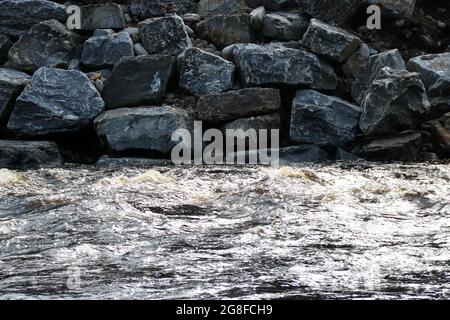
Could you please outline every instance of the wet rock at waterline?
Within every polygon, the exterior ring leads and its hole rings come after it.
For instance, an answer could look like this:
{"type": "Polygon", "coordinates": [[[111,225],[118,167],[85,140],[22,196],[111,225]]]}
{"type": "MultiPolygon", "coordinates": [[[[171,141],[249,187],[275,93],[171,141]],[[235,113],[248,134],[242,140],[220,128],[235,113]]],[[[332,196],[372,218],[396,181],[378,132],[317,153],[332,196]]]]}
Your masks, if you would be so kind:
{"type": "Polygon", "coordinates": [[[17,38],[28,31],[33,25],[46,20],[54,19],[64,23],[66,22],[68,16],[64,5],[58,4],[54,2],[43,0],[0,0],[0,33],[17,38]]]}
{"type": "Polygon", "coordinates": [[[0,68],[0,127],[6,124],[9,119],[10,114],[12,110],[15,100],[22,90],[24,86],[28,83],[31,78],[28,74],[12,69],[0,68]]]}
{"type": "Polygon", "coordinates": [[[83,41],[81,37],[77,34],[71,31],[64,25],[56,20],[48,20],[35,25],[27,32],[13,45],[8,54],[11,64],[18,69],[27,72],[32,73],[41,67],[52,67],[65,69],[69,68],[72,61],[80,59],[83,41]]]}
{"type": "Polygon", "coordinates": [[[18,168],[42,166],[59,166],[63,163],[62,158],[56,143],[47,141],[22,141],[0,140],[0,168],[18,168]]]}
{"type": "Polygon", "coordinates": [[[166,106],[161,107],[157,106],[148,106],[150,107],[125,108],[107,111],[98,116],[94,122],[97,133],[102,142],[113,152],[132,151],[154,151],[165,154],[171,153],[172,148],[178,143],[171,140],[172,135],[175,130],[182,128],[192,130],[193,123],[193,119],[190,113],[183,109],[166,106]]]}
{"type": "Polygon", "coordinates": [[[151,56],[141,56],[130,58],[124,58],[117,63],[113,69],[104,88],[102,95],[107,107],[111,109],[114,108],[138,106],[160,102],[164,95],[169,81],[173,74],[174,70],[175,58],[167,55],[153,55],[151,56]]]}
{"type": "Polygon", "coordinates": [[[281,107],[281,98],[278,90],[267,88],[249,88],[239,90],[201,96],[198,101],[196,110],[200,119],[209,122],[214,122],[218,123],[226,121],[233,120],[240,118],[271,113],[278,111],[281,107]]]}
{"type": "Polygon", "coordinates": [[[308,27],[309,17],[300,10],[287,10],[285,11],[281,11],[271,12],[264,15],[262,25],[262,29],[261,33],[265,36],[271,38],[279,40],[301,40],[304,34],[308,27]]]}
{"type": "Polygon", "coordinates": [[[425,120],[426,115],[430,109],[430,105],[427,97],[425,88],[420,76],[416,73],[411,73],[404,70],[397,70],[387,67],[380,70],[380,71],[369,88],[362,103],[362,112],[360,124],[361,129],[366,135],[384,134],[393,133],[409,129],[415,129],[419,123],[425,120]]]}
{"type": "Polygon", "coordinates": [[[450,157],[450,112],[438,119],[432,120],[423,124],[422,127],[425,130],[429,131],[432,135],[435,146],[438,151],[445,157],[450,157]]]}
{"type": "Polygon", "coordinates": [[[149,19],[143,21],[138,24],[141,38],[142,44],[149,54],[166,54],[175,56],[181,53],[186,49],[192,47],[192,43],[190,39],[183,21],[179,16],[175,15],[149,19]]]}
{"type": "Polygon", "coordinates": [[[226,91],[232,88],[233,84],[235,68],[234,64],[218,56],[201,50],[197,48],[189,48],[179,55],[177,60],[178,64],[178,68],[180,75],[179,86],[194,95],[198,96],[225,91],[226,91]]]}
{"type": "Polygon", "coordinates": [[[95,87],[87,77],[83,73],[73,70],[64,70],[52,68],[40,68],[34,75],[21,94],[17,99],[10,119],[8,123],[8,129],[19,135],[30,136],[37,136],[51,134],[75,132],[90,125],[95,117],[104,109],[104,103],[95,87]]]}
{"type": "Polygon", "coordinates": [[[298,49],[287,48],[286,46],[271,44],[267,45],[245,44],[238,44],[233,51],[234,59],[237,66],[244,86],[278,85],[307,86],[314,89],[334,90],[337,86],[337,77],[332,66],[314,54],[298,49]]]}
{"type": "Polygon", "coordinates": [[[85,41],[81,57],[82,64],[91,68],[98,69],[112,67],[123,57],[134,57],[134,45],[132,40],[128,33],[124,32],[120,32],[118,33],[99,35],[97,34],[85,41]]]}
{"type": "Polygon", "coordinates": [[[92,31],[98,29],[121,29],[127,27],[123,11],[120,5],[112,3],[108,3],[104,4],[99,4],[80,6],[81,24],[81,30],[88,30],[92,31]]]}
{"type": "Polygon", "coordinates": [[[334,146],[343,146],[354,139],[357,131],[361,112],[360,108],[345,101],[337,97],[328,96],[312,90],[299,90],[293,100],[290,131],[290,139],[295,142],[300,143],[310,143],[321,146],[333,145],[334,146]]]}
{"type": "Polygon", "coordinates": [[[176,13],[179,15],[196,12],[197,0],[133,0],[131,6],[131,11],[134,17],[139,20],[143,20],[149,18],[164,16],[165,14],[176,13]]]}

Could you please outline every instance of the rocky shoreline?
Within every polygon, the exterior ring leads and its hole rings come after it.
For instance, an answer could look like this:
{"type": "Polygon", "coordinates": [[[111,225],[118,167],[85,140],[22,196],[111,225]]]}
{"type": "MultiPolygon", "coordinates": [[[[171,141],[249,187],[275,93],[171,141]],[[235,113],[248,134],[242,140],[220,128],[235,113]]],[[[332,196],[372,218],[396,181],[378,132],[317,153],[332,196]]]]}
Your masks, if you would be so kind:
{"type": "Polygon", "coordinates": [[[378,161],[436,161],[450,158],[450,3],[438,0],[432,6],[424,0],[270,0],[135,0],[93,1],[0,0],[0,166],[5,168],[70,163],[104,163],[105,159],[121,157],[168,158],[175,142],[170,139],[173,132],[181,127],[192,131],[193,121],[203,121],[205,129],[279,129],[281,133],[280,155],[283,161],[304,162],[364,159],[378,161]],[[368,30],[365,9],[369,4],[381,5],[382,13],[382,30],[368,30]],[[78,5],[81,16],[79,29],[71,30],[65,25],[70,15],[65,11],[69,5],[78,5]]]}

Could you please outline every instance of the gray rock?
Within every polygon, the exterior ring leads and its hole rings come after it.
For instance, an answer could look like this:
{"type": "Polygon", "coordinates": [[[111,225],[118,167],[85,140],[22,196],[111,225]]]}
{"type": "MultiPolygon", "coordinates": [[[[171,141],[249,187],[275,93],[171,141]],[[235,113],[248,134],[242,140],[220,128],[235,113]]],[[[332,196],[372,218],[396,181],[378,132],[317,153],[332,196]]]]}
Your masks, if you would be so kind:
{"type": "Polygon", "coordinates": [[[192,13],[197,11],[197,5],[196,0],[133,0],[131,7],[131,11],[134,17],[135,17],[139,20],[143,20],[149,18],[163,16],[168,13],[174,13],[174,10],[177,14],[182,15],[188,13],[192,13]],[[171,4],[174,4],[176,8],[172,8],[171,4]]]}
{"type": "Polygon", "coordinates": [[[337,24],[344,24],[354,17],[364,1],[365,0],[302,0],[301,5],[305,12],[314,17],[328,23],[337,24]]]}
{"type": "Polygon", "coordinates": [[[8,122],[15,100],[25,86],[31,78],[28,74],[12,69],[0,68],[0,126],[4,125],[8,122]]]}
{"type": "Polygon", "coordinates": [[[354,152],[363,157],[370,160],[387,161],[414,161],[418,158],[420,150],[422,146],[422,137],[420,133],[412,131],[408,131],[395,136],[381,138],[374,140],[360,148],[354,150],[354,152]]]}
{"type": "Polygon", "coordinates": [[[253,44],[244,44],[242,45],[237,45],[233,53],[235,62],[240,73],[241,81],[244,86],[256,86],[276,84],[280,84],[296,86],[308,86],[315,89],[335,90],[337,85],[337,77],[331,65],[319,58],[314,54],[301,50],[289,48],[283,46],[271,45],[264,46],[253,44]]]}
{"type": "Polygon", "coordinates": [[[432,120],[422,124],[422,128],[427,131],[431,133],[433,142],[435,146],[435,148],[442,156],[446,157],[450,156],[450,112],[438,119],[432,120]]]}
{"type": "Polygon", "coordinates": [[[121,29],[127,27],[127,24],[125,20],[124,14],[120,5],[112,3],[103,4],[87,5],[80,7],[81,21],[81,30],[111,29],[121,29]]]}
{"type": "Polygon", "coordinates": [[[336,160],[341,161],[351,161],[349,162],[361,160],[361,158],[356,155],[341,148],[338,148],[336,154],[336,160]]]}
{"type": "Polygon", "coordinates": [[[95,87],[87,77],[83,73],[73,70],[64,70],[52,68],[40,68],[34,75],[21,94],[17,99],[10,119],[8,123],[8,129],[20,135],[33,136],[50,134],[74,132],[89,125],[92,121],[104,108],[104,103],[95,87]]]}
{"type": "Polygon", "coordinates": [[[278,11],[269,13],[264,16],[263,20],[263,24],[262,33],[264,36],[279,40],[301,40],[304,34],[308,27],[309,17],[300,10],[291,10],[287,11],[278,11]]]}
{"type": "Polygon", "coordinates": [[[234,64],[218,56],[201,50],[197,48],[191,48],[186,50],[180,55],[178,57],[178,67],[180,75],[179,85],[180,87],[197,96],[226,91],[232,88],[235,68],[234,64]]]}
{"type": "Polygon", "coordinates": [[[361,113],[361,109],[337,97],[327,96],[312,90],[299,90],[293,100],[290,130],[290,139],[295,142],[300,143],[311,143],[320,146],[343,146],[355,138],[361,113]]]}
{"type": "Polygon", "coordinates": [[[266,11],[263,5],[259,7],[254,9],[250,14],[250,24],[253,29],[259,33],[262,29],[264,25],[264,18],[266,14],[266,11]]]}
{"type": "Polygon", "coordinates": [[[249,88],[223,93],[206,95],[199,98],[196,111],[200,119],[209,122],[218,123],[222,122],[250,116],[266,114],[278,111],[281,107],[281,100],[279,90],[268,88],[249,88]]]}
{"type": "Polygon", "coordinates": [[[94,36],[88,39],[84,44],[81,59],[82,64],[90,68],[97,68],[97,69],[113,67],[122,57],[134,57],[134,48],[132,40],[128,33],[124,32],[110,34],[99,36],[94,36]]]}
{"type": "Polygon", "coordinates": [[[392,50],[388,51],[382,53],[371,56],[366,63],[361,66],[352,85],[351,92],[353,99],[359,103],[361,103],[367,91],[374,80],[378,75],[381,69],[385,67],[389,67],[393,69],[400,70],[405,70],[406,68],[405,63],[400,53],[397,49],[392,50]]]}
{"type": "Polygon", "coordinates": [[[8,57],[8,52],[10,48],[11,48],[13,44],[9,39],[8,37],[2,34],[0,34],[0,64],[2,64],[7,61],[8,57]]]}
{"type": "Polygon", "coordinates": [[[190,39],[183,21],[179,16],[172,15],[164,17],[148,19],[138,24],[143,45],[149,54],[161,54],[178,55],[186,49],[192,47],[192,43],[190,39]]]}
{"type": "Polygon", "coordinates": [[[263,6],[269,10],[278,10],[286,8],[292,5],[294,5],[295,1],[296,0],[247,0],[247,4],[252,8],[256,8],[262,6],[263,6]]]}
{"type": "Polygon", "coordinates": [[[343,66],[343,70],[346,76],[352,79],[354,79],[357,75],[360,68],[363,64],[367,62],[367,61],[371,55],[371,51],[369,47],[364,43],[363,42],[358,51],[353,54],[347,61],[343,66]]]}
{"type": "Polygon", "coordinates": [[[18,168],[44,166],[57,166],[63,164],[62,158],[56,143],[47,141],[22,141],[0,140],[0,168],[18,168]]]}
{"type": "Polygon", "coordinates": [[[361,115],[360,126],[361,130],[367,135],[396,133],[397,132],[409,129],[414,129],[423,120],[430,109],[430,105],[426,93],[425,87],[418,73],[412,73],[402,70],[397,70],[387,67],[380,71],[367,92],[361,106],[363,110],[361,115]]]}
{"type": "Polygon", "coordinates": [[[135,27],[128,27],[121,30],[123,32],[125,32],[129,34],[134,43],[137,43],[141,41],[140,37],[139,28],[135,27]]]}
{"type": "Polygon", "coordinates": [[[318,54],[340,63],[347,61],[350,57],[360,46],[362,42],[360,38],[340,28],[332,26],[315,19],[311,19],[309,27],[304,35],[302,43],[305,46],[311,51],[318,54]]]}
{"type": "Polygon", "coordinates": [[[175,58],[167,55],[155,55],[151,56],[140,56],[132,58],[124,58],[116,64],[104,87],[103,98],[108,108],[114,108],[138,106],[155,103],[159,103],[165,95],[167,85],[174,72],[174,68],[175,58]]]}
{"type": "Polygon", "coordinates": [[[96,29],[93,34],[93,37],[103,36],[107,36],[110,35],[115,34],[115,31],[112,29],[96,29]]]}
{"type": "Polygon", "coordinates": [[[149,168],[153,167],[157,165],[164,166],[169,166],[173,163],[168,159],[156,159],[148,158],[126,157],[120,157],[102,156],[97,160],[96,166],[101,167],[126,167],[149,168]]]}
{"type": "Polygon", "coordinates": [[[283,148],[279,148],[280,164],[298,163],[307,162],[321,162],[326,161],[328,157],[326,152],[320,148],[314,145],[298,145],[300,146],[295,146],[283,148]]]}
{"type": "Polygon", "coordinates": [[[221,54],[223,58],[231,62],[233,62],[233,52],[236,46],[235,44],[228,46],[222,49],[222,50],[221,54]]]}
{"type": "Polygon", "coordinates": [[[111,151],[115,152],[144,150],[149,151],[156,151],[165,154],[169,153],[176,144],[171,138],[174,131],[181,128],[192,130],[193,119],[191,114],[185,110],[166,106],[161,107],[150,107],[126,108],[107,111],[98,116],[94,122],[97,133],[100,139],[111,151]]]}
{"type": "MultiPolygon", "coordinates": [[[[225,124],[221,127],[222,131],[226,132],[226,130],[234,130],[241,129],[245,131],[250,129],[254,129],[257,133],[261,130],[267,130],[269,131],[273,129],[280,129],[281,123],[279,114],[272,114],[268,115],[257,116],[246,118],[241,118],[225,124]]],[[[257,141],[257,137],[255,137],[255,141],[257,141]]]]}
{"type": "Polygon", "coordinates": [[[367,4],[373,5],[377,5],[382,8],[382,14],[390,17],[401,18],[407,18],[411,17],[413,13],[415,8],[416,0],[369,0],[367,4]]]}
{"type": "Polygon", "coordinates": [[[55,19],[61,22],[65,23],[67,19],[67,14],[64,6],[50,1],[40,0],[0,0],[0,32],[8,36],[15,37],[17,38],[28,31],[33,25],[46,20],[55,19]]]}
{"type": "Polygon", "coordinates": [[[195,25],[202,20],[202,17],[199,15],[195,13],[187,13],[189,14],[184,14],[182,17],[183,20],[186,25],[192,27],[190,28],[195,28],[195,25]]]}
{"type": "Polygon", "coordinates": [[[421,56],[411,59],[407,65],[407,70],[420,73],[427,88],[431,104],[433,105],[444,104],[450,105],[450,53],[444,53],[440,54],[434,54],[421,56]]]}
{"type": "Polygon", "coordinates": [[[196,27],[196,33],[199,37],[207,40],[220,48],[223,48],[229,45],[237,43],[251,43],[256,41],[256,36],[250,24],[250,14],[234,14],[232,15],[219,15],[208,18],[198,23],[196,27]]]}
{"type": "Polygon", "coordinates": [[[68,68],[72,60],[77,60],[81,57],[82,39],[77,34],[69,30],[62,24],[55,20],[48,20],[35,25],[16,42],[9,51],[9,60],[14,67],[20,70],[27,72],[32,73],[41,67],[52,67],[66,69],[68,68]]]}
{"type": "Polygon", "coordinates": [[[197,11],[199,15],[204,16],[223,15],[227,15],[235,13],[246,13],[250,10],[245,0],[200,0],[198,4],[198,9],[197,11]]]}
{"type": "Polygon", "coordinates": [[[142,45],[141,43],[135,43],[134,46],[134,51],[136,56],[142,55],[146,56],[150,55],[149,54],[142,45]]]}

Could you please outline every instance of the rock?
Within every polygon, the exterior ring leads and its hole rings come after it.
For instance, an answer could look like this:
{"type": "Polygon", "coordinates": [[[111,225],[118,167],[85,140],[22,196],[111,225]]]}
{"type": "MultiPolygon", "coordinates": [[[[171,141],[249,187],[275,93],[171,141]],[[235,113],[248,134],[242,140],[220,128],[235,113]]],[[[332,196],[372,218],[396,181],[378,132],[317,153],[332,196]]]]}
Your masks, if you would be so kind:
{"type": "Polygon", "coordinates": [[[9,39],[7,36],[0,34],[0,64],[2,64],[7,61],[8,57],[8,52],[10,48],[11,48],[13,44],[9,39]]]}
{"type": "Polygon", "coordinates": [[[417,159],[422,145],[422,137],[420,133],[412,131],[407,131],[395,136],[393,136],[377,139],[365,145],[357,150],[354,150],[357,154],[369,160],[388,161],[413,161],[417,159]]]}
{"type": "Polygon", "coordinates": [[[139,32],[139,28],[135,27],[128,27],[123,29],[120,31],[128,33],[134,43],[137,43],[141,41],[139,32]]]}
{"type": "Polygon", "coordinates": [[[112,68],[122,57],[134,57],[134,47],[133,42],[128,33],[124,32],[117,33],[99,36],[94,36],[88,39],[84,44],[81,59],[82,64],[90,68],[98,69],[105,68],[112,68]]]}
{"type": "Polygon", "coordinates": [[[229,92],[207,95],[200,97],[196,109],[199,119],[209,122],[216,123],[237,119],[242,117],[246,117],[271,113],[278,111],[281,107],[281,100],[279,90],[268,88],[249,88],[229,92]]]}
{"type": "Polygon", "coordinates": [[[427,131],[431,133],[433,142],[434,142],[436,150],[445,157],[450,157],[450,112],[438,119],[432,120],[422,124],[422,128],[427,131]]]}
{"type": "Polygon", "coordinates": [[[136,17],[139,21],[144,19],[156,17],[163,16],[168,13],[174,13],[173,11],[180,15],[196,12],[197,5],[196,0],[133,0],[131,7],[131,11],[134,17],[136,17]],[[174,4],[176,8],[173,8],[171,4],[174,4]]]}
{"type": "Polygon", "coordinates": [[[62,133],[68,133],[77,131],[90,125],[93,119],[103,110],[104,104],[98,92],[95,87],[87,77],[81,72],[73,70],[64,70],[52,68],[40,68],[34,75],[21,94],[17,99],[10,119],[8,123],[8,129],[20,135],[33,136],[62,133]]]}
{"type": "Polygon", "coordinates": [[[119,29],[126,28],[127,24],[125,20],[124,14],[120,5],[113,3],[109,3],[105,4],[85,5],[80,7],[81,21],[81,30],[111,29],[119,29]]]}
{"type": "Polygon", "coordinates": [[[364,43],[362,43],[358,51],[353,54],[347,61],[343,66],[343,70],[346,76],[352,79],[354,79],[357,75],[360,68],[369,58],[371,56],[371,52],[369,47],[364,43]]]}
{"type": "Polygon", "coordinates": [[[187,13],[189,14],[184,14],[182,17],[183,20],[186,25],[192,27],[190,28],[195,28],[195,25],[202,20],[202,17],[199,15],[195,13],[187,13]]]}
{"type": "Polygon", "coordinates": [[[382,14],[390,17],[401,18],[407,18],[411,17],[414,11],[415,7],[416,0],[369,0],[369,5],[378,5],[382,10],[382,14]]]}
{"type": "Polygon", "coordinates": [[[279,40],[301,40],[308,26],[309,21],[309,17],[300,10],[291,10],[287,11],[278,11],[269,13],[264,16],[263,20],[263,24],[262,33],[264,36],[279,40]]]}
{"type": "Polygon", "coordinates": [[[115,31],[111,29],[96,29],[94,32],[93,37],[106,36],[110,35],[115,34],[115,31]]]}
{"type": "Polygon", "coordinates": [[[250,43],[256,41],[256,36],[250,24],[250,15],[246,14],[234,14],[232,15],[221,15],[208,18],[198,23],[196,27],[196,32],[199,37],[207,40],[220,48],[222,48],[237,43],[250,43]]]}
{"type": "MultiPolygon", "coordinates": [[[[245,131],[252,129],[254,129],[258,135],[259,130],[268,130],[270,135],[270,130],[275,129],[280,129],[281,123],[279,114],[271,114],[269,115],[265,115],[246,118],[241,118],[225,124],[221,128],[225,133],[227,129],[232,130],[236,130],[241,129],[245,131]]],[[[255,137],[255,141],[257,141],[257,137],[255,137]]]]}
{"type": "Polygon", "coordinates": [[[141,43],[135,43],[134,46],[134,51],[136,56],[142,55],[146,56],[150,55],[149,54],[142,45],[141,43]]]}
{"type": "Polygon", "coordinates": [[[326,161],[328,157],[326,152],[320,148],[314,145],[298,145],[300,146],[295,146],[283,148],[279,149],[280,164],[299,163],[306,162],[319,162],[326,161]]]}
{"type": "Polygon", "coordinates": [[[336,160],[341,161],[357,161],[362,159],[356,155],[345,150],[341,148],[338,148],[336,154],[336,160]]]}
{"type": "Polygon", "coordinates": [[[286,8],[294,4],[294,0],[247,0],[247,4],[252,8],[256,8],[262,6],[268,9],[269,10],[278,10],[286,8]]]}
{"type": "Polygon", "coordinates": [[[407,70],[420,73],[427,88],[428,94],[432,105],[445,104],[450,105],[450,53],[444,53],[440,54],[435,54],[419,56],[410,60],[407,65],[407,70]]]}
{"type": "Polygon", "coordinates": [[[197,96],[226,91],[232,88],[235,68],[234,64],[220,57],[196,48],[191,48],[184,51],[178,58],[178,67],[180,75],[179,85],[180,87],[197,96]]]}
{"type": "Polygon", "coordinates": [[[233,62],[233,52],[236,46],[235,44],[228,46],[223,49],[222,50],[221,54],[223,58],[231,62],[233,62]]]}
{"type": "Polygon", "coordinates": [[[45,141],[22,141],[0,140],[0,168],[18,168],[44,166],[55,166],[62,165],[63,163],[57,144],[53,142],[45,141]]]}
{"type": "Polygon", "coordinates": [[[107,111],[98,116],[94,122],[97,133],[102,142],[113,152],[132,151],[154,151],[165,154],[169,153],[176,144],[171,138],[173,132],[180,128],[191,130],[193,121],[191,114],[185,110],[180,109],[167,106],[161,107],[150,107],[126,108],[107,111]]]}
{"type": "Polygon", "coordinates": [[[33,25],[46,20],[55,19],[61,22],[65,23],[67,19],[67,14],[64,6],[50,1],[40,0],[0,0],[0,32],[8,36],[17,38],[28,31],[33,25]]]}
{"type": "Polygon", "coordinates": [[[8,122],[15,100],[25,86],[31,78],[28,74],[12,69],[0,68],[0,128],[8,122]]]}
{"type": "Polygon", "coordinates": [[[331,24],[344,24],[354,17],[357,12],[361,6],[363,2],[362,0],[302,0],[302,7],[306,13],[316,18],[331,24]]]}
{"type": "Polygon", "coordinates": [[[400,53],[397,49],[392,50],[388,51],[382,53],[371,56],[367,62],[362,65],[358,72],[351,88],[351,92],[353,99],[359,103],[361,103],[367,91],[374,80],[378,75],[381,69],[385,67],[389,67],[393,69],[400,70],[405,70],[406,68],[405,63],[400,53]]]}
{"type": "Polygon", "coordinates": [[[105,85],[103,92],[103,98],[108,108],[114,108],[138,106],[154,103],[159,103],[165,95],[166,88],[170,79],[173,75],[174,69],[175,58],[167,55],[154,55],[152,56],[140,56],[132,58],[124,58],[115,65],[112,72],[105,85]]]}
{"type": "Polygon", "coordinates": [[[238,68],[243,86],[258,86],[276,84],[280,85],[303,86],[308,86],[314,89],[334,90],[337,86],[337,77],[331,65],[317,57],[316,55],[299,49],[295,49],[274,45],[268,45],[264,46],[253,44],[237,45],[233,53],[235,62],[238,68]]]}
{"type": "Polygon", "coordinates": [[[186,49],[192,47],[192,44],[183,21],[179,16],[174,15],[158,18],[148,19],[138,24],[143,45],[149,54],[161,54],[178,55],[186,49]]]}
{"type": "Polygon", "coordinates": [[[362,113],[360,123],[360,127],[363,132],[368,135],[385,134],[393,133],[409,129],[414,129],[425,117],[430,108],[424,85],[419,74],[401,70],[397,70],[387,67],[380,71],[370,87],[362,103],[362,113]]]}
{"type": "Polygon", "coordinates": [[[350,57],[360,46],[362,42],[360,38],[340,28],[332,26],[315,19],[311,19],[310,25],[303,38],[302,44],[314,53],[318,54],[340,63],[347,61],[350,57]]]}
{"type": "Polygon", "coordinates": [[[362,109],[339,98],[325,95],[313,90],[298,90],[293,101],[292,108],[290,131],[290,139],[295,142],[300,143],[311,143],[320,146],[343,146],[355,138],[362,109]]]}
{"type": "Polygon", "coordinates": [[[199,15],[206,17],[206,16],[221,15],[227,15],[235,13],[246,13],[250,10],[247,5],[245,0],[200,0],[198,4],[198,9],[197,11],[199,15]]]}
{"type": "Polygon", "coordinates": [[[120,157],[102,156],[97,160],[96,166],[101,167],[136,167],[141,169],[144,168],[151,168],[156,165],[163,166],[169,166],[173,163],[168,159],[156,159],[148,158],[126,157],[120,157]]]}
{"type": "Polygon", "coordinates": [[[16,42],[9,51],[9,60],[14,67],[20,70],[31,73],[35,72],[39,67],[50,67],[68,69],[72,60],[79,59],[81,55],[82,41],[81,37],[69,30],[62,24],[55,20],[48,20],[35,25],[16,42]]]}

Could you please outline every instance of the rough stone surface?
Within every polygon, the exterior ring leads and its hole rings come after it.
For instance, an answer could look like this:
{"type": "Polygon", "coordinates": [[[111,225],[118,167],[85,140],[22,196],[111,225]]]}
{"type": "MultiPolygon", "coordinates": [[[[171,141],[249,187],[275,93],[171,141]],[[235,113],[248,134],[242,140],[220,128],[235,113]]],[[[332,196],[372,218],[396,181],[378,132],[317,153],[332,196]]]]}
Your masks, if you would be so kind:
{"type": "Polygon", "coordinates": [[[131,7],[131,11],[133,15],[139,20],[143,20],[149,18],[155,17],[162,16],[167,13],[172,13],[170,3],[173,3],[176,7],[176,13],[180,15],[196,12],[197,5],[196,0],[133,0],[131,7]]]}
{"type": "Polygon", "coordinates": [[[20,93],[23,88],[28,82],[31,78],[28,74],[12,69],[0,68],[0,126],[5,125],[9,119],[10,114],[12,110],[15,100],[20,93]]]}
{"type": "Polygon", "coordinates": [[[340,28],[332,26],[315,19],[311,19],[310,25],[303,38],[302,44],[307,47],[311,51],[335,61],[342,63],[348,60],[353,53],[358,49],[362,42],[360,38],[340,28]]]}
{"type": "Polygon", "coordinates": [[[184,51],[178,58],[178,67],[180,75],[179,85],[180,87],[197,96],[225,91],[232,88],[235,68],[234,64],[218,56],[201,50],[197,48],[191,48],[184,51]]]}
{"type": "Polygon", "coordinates": [[[8,58],[8,52],[11,47],[12,47],[13,43],[10,41],[8,37],[2,34],[0,34],[0,64],[4,63],[8,58]]]}
{"type": "Polygon", "coordinates": [[[21,168],[26,167],[49,166],[53,166],[62,165],[62,158],[56,143],[47,141],[22,141],[0,140],[0,168],[21,168]]]}
{"type": "Polygon", "coordinates": [[[9,59],[12,65],[16,68],[23,71],[32,73],[41,67],[51,67],[67,69],[73,60],[79,60],[81,55],[82,40],[80,36],[66,28],[67,27],[56,20],[48,20],[35,25],[16,42],[9,51],[9,59]]]}
{"type": "Polygon", "coordinates": [[[196,31],[198,36],[209,41],[218,47],[222,48],[235,43],[250,43],[255,42],[256,36],[250,24],[250,14],[234,14],[232,15],[220,15],[211,17],[198,23],[196,27],[196,31]]]}
{"type": "Polygon", "coordinates": [[[416,0],[369,0],[367,4],[373,5],[377,5],[382,8],[382,14],[388,16],[398,18],[407,18],[411,17],[413,13],[415,8],[416,0]]]}
{"type": "Polygon", "coordinates": [[[286,8],[294,4],[295,0],[247,0],[247,4],[252,8],[256,8],[262,6],[263,6],[269,10],[278,10],[286,8]]]}
{"type": "Polygon", "coordinates": [[[367,44],[362,43],[359,49],[359,50],[352,55],[343,66],[343,70],[346,76],[352,79],[356,77],[361,66],[368,60],[371,55],[371,51],[367,44]]]}
{"type": "Polygon", "coordinates": [[[361,114],[361,109],[337,97],[327,96],[312,90],[299,90],[293,100],[290,131],[290,139],[295,142],[302,143],[312,143],[321,146],[333,145],[336,146],[343,146],[354,139],[358,128],[359,119],[361,114]]]}
{"type": "Polygon", "coordinates": [[[440,118],[427,122],[422,125],[422,128],[428,131],[432,134],[432,137],[437,149],[442,156],[446,157],[450,156],[450,113],[447,113],[440,118]]]}
{"type": "Polygon", "coordinates": [[[303,8],[305,12],[316,18],[329,23],[336,24],[343,24],[349,21],[353,17],[360,7],[364,0],[302,0],[301,3],[303,8]]]}
{"type": "Polygon", "coordinates": [[[405,63],[400,53],[397,49],[396,49],[378,54],[371,56],[367,62],[362,65],[358,72],[351,88],[351,92],[353,99],[359,103],[361,103],[367,91],[374,80],[378,75],[381,69],[385,67],[389,67],[393,69],[400,70],[405,70],[406,68],[405,63]]]}
{"type": "Polygon", "coordinates": [[[140,56],[132,58],[124,58],[116,64],[103,90],[103,98],[108,108],[114,108],[138,106],[160,102],[165,93],[167,85],[173,73],[175,60],[173,57],[165,55],[154,55],[152,56],[140,56]]]}
{"type": "Polygon", "coordinates": [[[305,162],[321,162],[327,160],[327,153],[323,150],[317,146],[313,145],[298,145],[300,146],[295,146],[283,148],[279,148],[280,164],[298,163],[305,162]]]}
{"type": "Polygon", "coordinates": [[[117,33],[99,36],[94,36],[88,39],[84,44],[81,61],[85,66],[92,68],[107,68],[111,67],[123,57],[134,57],[134,47],[133,42],[128,33],[124,32],[117,33]]]}
{"type": "Polygon", "coordinates": [[[102,111],[104,104],[98,92],[88,78],[83,73],[73,70],[64,70],[52,68],[40,68],[34,75],[21,94],[17,99],[10,119],[8,123],[8,129],[18,134],[30,136],[72,132],[79,130],[91,124],[93,119],[102,111]]]}
{"type": "Polygon", "coordinates": [[[177,55],[193,45],[190,39],[183,21],[179,16],[173,15],[164,17],[148,19],[139,23],[139,30],[143,45],[149,54],[162,54],[177,55]]]}
{"type": "Polygon", "coordinates": [[[239,118],[270,113],[277,111],[281,108],[281,98],[278,90],[267,88],[249,88],[239,90],[216,94],[201,96],[198,102],[196,111],[200,119],[209,122],[220,122],[237,119],[239,118]]]}
{"type": "Polygon", "coordinates": [[[370,87],[362,103],[362,112],[360,124],[360,128],[366,134],[387,134],[415,128],[424,118],[430,107],[423,82],[418,74],[402,70],[397,70],[387,67],[380,71],[370,87]]]}
{"type": "Polygon", "coordinates": [[[279,40],[301,40],[304,34],[308,27],[309,17],[299,10],[290,10],[288,11],[278,11],[269,13],[264,16],[262,24],[262,33],[264,36],[279,40]]]}
{"type": "Polygon", "coordinates": [[[81,30],[111,29],[121,29],[127,27],[126,20],[125,22],[124,14],[120,5],[112,3],[106,3],[108,4],[86,5],[80,7],[81,21],[81,30]]]}
{"type": "Polygon", "coordinates": [[[249,8],[245,0],[200,0],[198,4],[198,9],[197,11],[199,15],[203,16],[222,15],[226,15],[236,13],[245,13],[249,11],[249,8]]]}
{"type": "Polygon", "coordinates": [[[280,84],[296,86],[308,86],[314,89],[334,90],[337,85],[337,77],[331,65],[317,57],[316,55],[302,50],[288,48],[284,46],[270,45],[263,46],[254,44],[246,44],[244,45],[237,45],[233,52],[235,61],[239,70],[242,82],[244,86],[255,86],[276,84],[280,84]]]}
{"type": "Polygon", "coordinates": [[[67,15],[64,6],[50,1],[40,0],[0,0],[0,33],[14,37],[19,37],[30,29],[34,25],[42,21],[53,19],[55,19],[61,22],[65,23],[67,19],[67,15]]]}
{"type": "Polygon", "coordinates": [[[183,128],[191,130],[193,118],[186,110],[165,106],[162,107],[150,107],[126,108],[107,111],[98,116],[94,122],[97,133],[102,142],[113,152],[132,151],[156,151],[165,154],[169,153],[177,142],[171,141],[172,134],[176,129],[183,128]]]}
{"type": "MultiPolygon", "coordinates": [[[[263,130],[280,129],[281,123],[279,114],[272,114],[268,115],[257,116],[246,118],[240,118],[231,122],[227,123],[221,127],[225,133],[227,129],[232,130],[236,130],[241,129],[245,131],[250,129],[254,129],[258,135],[259,130],[263,130]]],[[[257,136],[255,136],[255,141],[257,141],[257,136]]]]}

